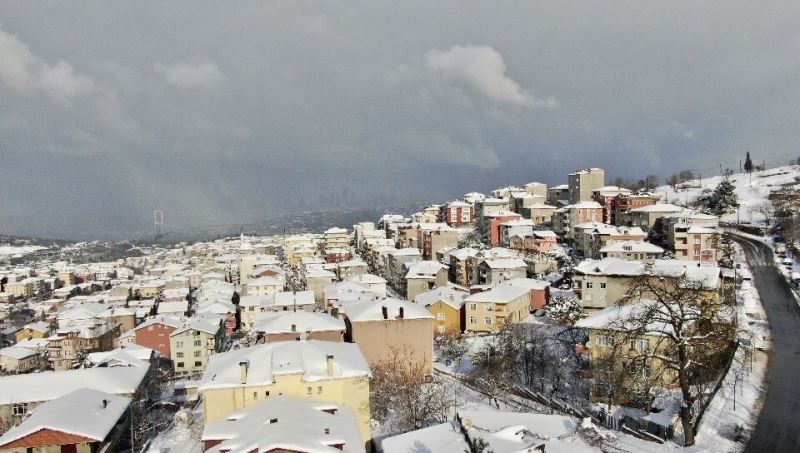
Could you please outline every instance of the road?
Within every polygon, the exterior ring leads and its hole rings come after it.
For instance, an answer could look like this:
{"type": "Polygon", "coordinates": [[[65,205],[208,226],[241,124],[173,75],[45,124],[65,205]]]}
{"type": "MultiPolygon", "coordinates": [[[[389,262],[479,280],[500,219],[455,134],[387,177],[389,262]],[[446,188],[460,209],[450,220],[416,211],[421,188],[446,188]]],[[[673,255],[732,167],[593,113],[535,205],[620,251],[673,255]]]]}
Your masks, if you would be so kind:
{"type": "Polygon", "coordinates": [[[773,342],[770,354],[770,364],[766,379],[767,391],[764,404],[746,451],[751,453],[764,452],[800,452],[800,309],[787,282],[775,267],[771,250],[763,244],[743,238],[736,238],[744,250],[769,323],[773,342]]]}

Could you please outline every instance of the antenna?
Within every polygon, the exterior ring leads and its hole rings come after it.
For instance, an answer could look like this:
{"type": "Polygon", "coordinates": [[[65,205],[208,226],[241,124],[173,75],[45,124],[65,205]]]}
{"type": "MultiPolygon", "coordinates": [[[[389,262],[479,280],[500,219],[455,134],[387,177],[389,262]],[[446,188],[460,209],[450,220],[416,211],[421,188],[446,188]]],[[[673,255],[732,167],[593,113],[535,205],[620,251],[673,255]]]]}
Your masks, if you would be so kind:
{"type": "Polygon", "coordinates": [[[154,224],[154,234],[164,234],[164,215],[163,210],[153,210],[154,224]]]}

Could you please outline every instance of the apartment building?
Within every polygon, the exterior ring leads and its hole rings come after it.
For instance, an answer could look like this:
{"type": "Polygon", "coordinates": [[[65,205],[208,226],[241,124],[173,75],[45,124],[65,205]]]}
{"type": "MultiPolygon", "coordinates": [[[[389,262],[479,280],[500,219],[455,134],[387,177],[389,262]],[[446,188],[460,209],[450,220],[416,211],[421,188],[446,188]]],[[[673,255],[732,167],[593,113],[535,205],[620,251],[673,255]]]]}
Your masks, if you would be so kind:
{"type": "Polygon", "coordinates": [[[588,168],[568,174],[569,198],[569,203],[574,204],[592,200],[592,193],[600,188],[605,186],[605,173],[603,169],[597,168],[588,168]]]}
{"type": "Polygon", "coordinates": [[[494,332],[499,330],[507,323],[519,322],[530,314],[531,294],[528,288],[515,286],[507,283],[502,283],[486,291],[475,293],[464,299],[466,323],[466,330],[470,332],[494,332]]]}
{"type": "Polygon", "coordinates": [[[222,319],[215,320],[211,318],[195,318],[189,320],[170,334],[169,338],[171,357],[175,373],[179,375],[195,375],[204,371],[210,357],[222,350],[226,337],[225,324],[222,319]]]}

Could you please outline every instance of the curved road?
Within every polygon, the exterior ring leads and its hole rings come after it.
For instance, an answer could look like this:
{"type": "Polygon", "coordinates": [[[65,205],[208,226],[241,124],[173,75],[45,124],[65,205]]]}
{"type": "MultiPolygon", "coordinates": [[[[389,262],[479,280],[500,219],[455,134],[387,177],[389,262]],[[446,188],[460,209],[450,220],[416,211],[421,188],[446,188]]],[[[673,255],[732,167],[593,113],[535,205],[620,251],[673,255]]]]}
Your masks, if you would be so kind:
{"type": "Polygon", "coordinates": [[[772,346],[766,386],[767,390],[763,408],[759,416],[755,430],[746,449],[747,452],[800,452],[800,309],[786,280],[774,266],[772,251],[764,244],[736,236],[736,240],[742,245],[769,323],[772,339],[772,346]]]}

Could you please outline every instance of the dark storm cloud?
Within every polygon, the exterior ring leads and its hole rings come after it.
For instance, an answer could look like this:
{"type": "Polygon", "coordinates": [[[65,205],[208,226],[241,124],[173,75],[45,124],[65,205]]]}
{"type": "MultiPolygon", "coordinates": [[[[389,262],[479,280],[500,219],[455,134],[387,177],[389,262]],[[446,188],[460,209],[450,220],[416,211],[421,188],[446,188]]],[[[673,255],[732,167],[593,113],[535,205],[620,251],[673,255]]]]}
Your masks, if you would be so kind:
{"type": "Polygon", "coordinates": [[[800,30],[793,21],[800,10],[796,2],[672,2],[642,6],[642,2],[463,2],[285,2],[158,2],[0,2],[0,191],[0,229],[11,232],[68,235],[72,232],[115,232],[133,234],[147,230],[153,209],[163,209],[172,226],[246,222],[284,211],[324,207],[326,192],[350,189],[354,205],[400,200],[446,200],[468,191],[534,180],[560,184],[568,170],[598,164],[615,176],[664,175],[679,168],[736,166],[745,149],[775,165],[797,156],[800,95],[800,30]]]}

